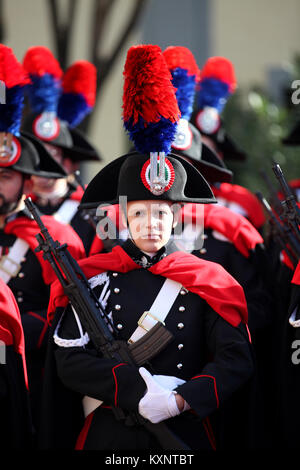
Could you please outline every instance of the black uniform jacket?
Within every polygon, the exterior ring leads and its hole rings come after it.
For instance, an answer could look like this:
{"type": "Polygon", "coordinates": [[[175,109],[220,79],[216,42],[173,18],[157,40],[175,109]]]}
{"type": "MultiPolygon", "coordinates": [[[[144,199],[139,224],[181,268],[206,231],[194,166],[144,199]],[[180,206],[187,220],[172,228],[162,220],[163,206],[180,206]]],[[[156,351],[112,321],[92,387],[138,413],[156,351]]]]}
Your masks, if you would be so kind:
{"type": "MultiPolygon", "coordinates": [[[[47,322],[47,313],[50,291],[50,287],[45,282],[41,265],[36,255],[30,247],[20,263],[21,267],[16,276],[9,280],[8,285],[12,291],[16,299],[20,311],[22,324],[25,338],[25,347],[30,395],[33,411],[33,418],[36,424],[38,417],[39,399],[41,391],[42,375],[43,371],[49,326],[47,322]]],[[[2,255],[5,255],[16,240],[16,235],[7,233],[3,230],[0,230],[0,244],[2,255]]],[[[31,216],[26,208],[8,219],[7,222],[19,217],[24,218],[28,217],[28,222],[31,216]]],[[[76,241],[78,240],[81,256],[83,256],[83,247],[80,241],[76,234],[76,241]]],[[[68,237],[64,231],[65,235],[64,241],[68,242],[68,237]]],[[[71,252],[75,243],[72,239],[72,245],[71,252]]]]}
{"type": "Polygon", "coordinates": [[[261,247],[257,246],[255,251],[251,251],[248,258],[241,254],[231,241],[227,239],[216,231],[209,229],[205,229],[203,244],[202,248],[192,253],[203,259],[221,264],[240,284],[244,290],[247,302],[248,310],[248,323],[251,334],[256,332],[259,329],[269,325],[271,320],[271,298],[269,290],[266,284],[260,267],[260,263],[266,263],[265,254],[261,247]]]}
{"type": "MultiPolygon", "coordinates": [[[[182,289],[165,320],[166,328],[173,333],[174,338],[171,343],[145,366],[152,374],[175,376],[187,381],[176,389],[182,395],[192,409],[166,421],[167,425],[192,449],[211,449],[215,444],[206,418],[217,410],[240,387],[248,381],[253,372],[253,359],[246,325],[242,323],[236,327],[232,326],[219,315],[200,297],[182,289]]],[[[137,367],[98,357],[90,341],[83,345],[75,342],[80,337],[77,322],[70,307],[67,307],[58,325],[60,315],[58,310],[53,327],[61,340],[76,340],[69,342],[54,344],[53,339],[49,348],[48,366],[51,362],[50,356],[54,351],[59,379],[58,386],[46,380],[45,407],[49,411],[42,427],[44,429],[53,410],[48,402],[50,390],[54,393],[56,403],[61,413],[64,407],[57,401],[66,397],[66,388],[75,392],[77,403],[86,395],[104,401],[103,405],[99,407],[87,417],[77,447],[87,449],[144,449],[161,448],[156,439],[140,426],[126,426],[123,421],[116,421],[110,407],[117,406],[128,412],[138,410],[138,405],[146,390],[145,382],[141,377],[137,367]]],[[[146,269],[139,269],[124,274],[111,272],[104,273],[91,279],[92,285],[97,296],[104,301],[106,312],[111,314],[118,333],[118,338],[127,340],[136,328],[138,319],[153,303],[166,278],[154,275],[146,269]]],[[[128,240],[122,248],[138,263],[155,263],[176,248],[172,244],[162,249],[152,260],[139,250],[128,240]]],[[[43,447],[54,445],[48,422],[48,444],[42,437],[43,447]]],[[[57,444],[62,447],[75,444],[65,433],[65,439],[57,444]]],[[[74,414],[70,413],[72,424],[74,431],[74,414]]]]}

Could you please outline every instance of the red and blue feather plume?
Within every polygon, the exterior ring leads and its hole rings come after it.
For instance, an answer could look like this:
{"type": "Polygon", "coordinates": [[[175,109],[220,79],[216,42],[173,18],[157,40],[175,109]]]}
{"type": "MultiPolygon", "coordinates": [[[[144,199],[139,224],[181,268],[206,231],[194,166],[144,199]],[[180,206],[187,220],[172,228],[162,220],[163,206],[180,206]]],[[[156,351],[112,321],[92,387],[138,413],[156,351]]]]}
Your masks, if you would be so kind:
{"type": "Polygon", "coordinates": [[[169,69],[172,75],[172,83],[176,90],[176,97],[181,114],[181,118],[185,119],[189,121],[193,111],[193,107],[196,89],[196,85],[199,81],[200,77],[200,70],[192,53],[188,48],[181,46],[169,46],[164,50],[163,54],[169,69]]]}
{"type": "Polygon", "coordinates": [[[0,107],[0,132],[6,132],[18,136],[21,124],[24,102],[24,87],[30,83],[30,81],[21,63],[19,63],[14,54],[12,49],[0,43],[0,84],[2,88],[2,97],[0,107]]]}
{"type": "Polygon", "coordinates": [[[62,94],[59,100],[57,113],[60,119],[67,122],[72,127],[78,126],[87,114],[91,112],[95,104],[96,97],[97,77],[97,69],[93,64],[85,60],[81,60],[74,63],[67,69],[63,77],[62,84],[62,94]]]}
{"type": "Polygon", "coordinates": [[[44,112],[57,112],[58,101],[61,94],[61,84],[63,72],[58,62],[50,50],[44,46],[32,46],[27,51],[23,60],[23,65],[31,80],[31,84],[27,88],[29,102],[33,112],[37,114],[40,114],[44,112]]]}
{"type": "Polygon", "coordinates": [[[197,99],[197,105],[198,109],[202,109],[206,107],[211,107],[217,110],[220,115],[228,98],[234,91],[236,87],[236,81],[234,69],[232,62],[226,58],[222,57],[210,57],[204,65],[201,74],[201,79],[199,83],[199,88],[197,99]]]}
{"type": "Polygon", "coordinates": [[[136,148],[140,153],[161,152],[170,153],[172,142],[176,134],[177,124],[180,118],[180,114],[171,75],[168,68],[160,47],[155,45],[140,45],[136,46],[132,46],[128,51],[123,74],[124,78],[123,101],[123,120],[125,129],[128,131],[130,139],[134,142],[136,148]]]}

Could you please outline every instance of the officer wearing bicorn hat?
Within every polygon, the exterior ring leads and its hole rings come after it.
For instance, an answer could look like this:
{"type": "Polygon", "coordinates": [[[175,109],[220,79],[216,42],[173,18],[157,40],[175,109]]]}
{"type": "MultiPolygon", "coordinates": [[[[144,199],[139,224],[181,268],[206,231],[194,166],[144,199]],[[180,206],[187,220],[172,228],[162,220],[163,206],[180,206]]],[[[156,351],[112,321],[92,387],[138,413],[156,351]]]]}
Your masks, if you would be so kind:
{"type": "MultiPolygon", "coordinates": [[[[89,337],[76,314],[54,283],[49,308],[49,320],[52,324],[53,341],[52,346],[60,386],[82,398],[84,417],[78,430],[76,449],[162,449],[162,444],[155,434],[127,419],[117,421],[111,407],[123,408],[125,415],[135,412],[153,424],[164,423],[189,449],[211,449],[216,444],[209,430],[209,416],[215,411],[243,384],[250,378],[253,371],[251,347],[247,330],[247,308],[243,288],[219,265],[202,260],[188,253],[180,251],[171,238],[172,231],[176,226],[180,205],[187,203],[208,204],[216,202],[211,189],[201,174],[185,160],[171,152],[171,144],[174,139],[180,115],[170,74],[160,48],[152,45],[132,46],[128,51],[124,72],[124,97],[123,116],[124,124],[134,142],[136,150],[111,162],[96,175],[86,189],[80,205],[89,208],[104,204],[119,204],[128,228],[129,238],[123,245],[114,247],[111,252],[92,256],[80,263],[93,289],[111,320],[117,338],[133,344],[140,339],[159,322],[171,333],[170,342],[146,360],[141,367],[106,359],[96,354],[89,337]]],[[[64,433],[65,447],[75,445],[74,427],[71,434],[64,433]]],[[[52,414],[51,397],[46,392],[45,401],[52,414]]]]}
{"type": "MultiPolygon", "coordinates": [[[[33,185],[32,175],[45,178],[58,179],[66,176],[65,171],[52,157],[39,139],[20,130],[22,115],[24,86],[28,84],[29,80],[22,66],[17,60],[12,50],[4,45],[0,45],[0,76],[5,84],[6,98],[5,103],[0,105],[0,277],[10,288],[15,296],[20,312],[25,338],[25,346],[31,402],[33,407],[34,419],[37,419],[36,410],[38,403],[48,326],[46,319],[46,314],[49,298],[49,284],[53,280],[51,272],[42,257],[34,251],[38,244],[35,236],[38,232],[38,227],[25,207],[24,201],[27,195],[31,193],[33,185]]],[[[71,250],[75,258],[82,258],[84,254],[83,243],[71,227],[67,227],[51,217],[45,217],[45,223],[51,233],[58,239],[68,241],[71,250]]]]}
{"type": "Polygon", "coordinates": [[[51,180],[40,177],[35,177],[32,198],[42,213],[53,216],[58,220],[71,225],[82,239],[87,253],[93,238],[95,230],[92,220],[77,210],[84,190],[84,186],[79,175],[80,165],[89,162],[99,162],[101,158],[99,153],[86,137],[77,127],[93,109],[96,97],[96,67],[91,63],[84,60],[77,61],[70,65],[64,73],[58,62],[50,50],[43,46],[32,46],[26,51],[23,61],[24,67],[31,79],[31,83],[27,88],[27,93],[30,111],[24,119],[23,128],[44,142],[45,146],[54,158],[62,165],[66,172],[65,177],[58,180],[51,180]]]}

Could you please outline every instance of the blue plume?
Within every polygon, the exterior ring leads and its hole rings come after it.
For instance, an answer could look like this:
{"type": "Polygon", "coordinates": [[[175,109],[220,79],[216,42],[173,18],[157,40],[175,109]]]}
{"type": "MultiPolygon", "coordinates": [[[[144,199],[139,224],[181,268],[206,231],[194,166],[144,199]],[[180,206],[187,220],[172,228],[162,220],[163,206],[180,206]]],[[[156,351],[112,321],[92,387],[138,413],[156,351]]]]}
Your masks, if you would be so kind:
{"type": "Polygon", "coordinates": [[[216,108],[220,114],[230,94],[229,86],[228,84],[217,79],[211,78],[205,78],[201,80],[199,89],[198,98],[198,109],[202,109],[207,106],[216,108]]]}
{"type": "Polygon", "coordinates": [[[171,151],[171,145],[175,137],[177,128],[177,122],[173,123],[169,120],[163,117],[161,117],[159,121],[155,123],[147,123],[140,116],[138,121],[133,127],[132,123],[134,119],[130,118],[126,123],[124,120],[124,126],[129,133],[129,137],[134,143],[136,148],[140,153],[145,154],[152,152],[164,152],[168,155],[171,151]]]}
{"type": "Polygon", "coordinates": [[[71,127],[75,127],[82,122],[84,118],[93,108],[87,105],[86,99],[83,95],[76,93],[64,93],[61,97],[58,105],[57,112],[58,117],[62,120],[67,122],[71,127]]]}
{"type": "Polygon", "coordinates": [[[0,103],[0,132],[8,132],[16,136],[20,135],[19,131],[21,125],[23,106],[24,96],[24,92],[23,87],[18,86],[18,85],[10,88],[6,88],[6,103],[2,105],[0,103]],[[1,106],[5,107],[5,111],[1,113],[1,106]]]}
{"type": "Polygon", "coordinates": [[[173,86],[177,89],[176,95],[178,106],[181,112],[181,118],[188,120],[190,120],[193,110],[193,106],[195,93],[196,77],[195,75],[188,75],[188,71],[179,67],[171,70],[172,78],[172,82],[173,86]]]}
{"type": "Polygon", "coordinates": [[[32,75],[30,77],[33,84],[26,86],[26,89],[30,103],[30,105],[34,113],[39,114],[43,113],[45,111],[57,112],[57,106],[59,98],[61,94],[61,82],[51,74],[46,73],[42,76],[32,75]]]}

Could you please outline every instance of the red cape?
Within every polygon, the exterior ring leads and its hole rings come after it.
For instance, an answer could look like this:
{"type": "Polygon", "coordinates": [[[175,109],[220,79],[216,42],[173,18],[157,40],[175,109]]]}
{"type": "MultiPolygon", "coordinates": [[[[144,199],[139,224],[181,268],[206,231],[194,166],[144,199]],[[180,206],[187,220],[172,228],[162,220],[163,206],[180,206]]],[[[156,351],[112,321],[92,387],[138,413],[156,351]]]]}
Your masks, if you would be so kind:
{"type": "Polygon", "coordinates": [[[295,284],[300,285],[300,260],[297,265],[291,281],[291,283],[295,284]]]}
{"type": "MultiPolygon", "coordinates": [[[[41,218],[55,242],[57,240],[61,243],[68,243],[68,249],[73,257],[78,260],[83,258],[86,256],[82,241],[72,227],[57,221],[51,216],[42,216],[41,218]]],[[[35,235],[36,236],[40,231],[40,230],[36,222],[24,216],[7,223],[4,229],[5,233],[14,235],[26,241],[33,252],[38,245],[35,235]]],[[[54,272],[49,262],[44,260],[42,251],[38,252],[39,253],[34,252],[42,268],[43,278],[46,284],[49,284],[56,279],[54,272]]]]}
{"type": "MultiPolygon", "coordinates": [[[[120,214],[120,211],[119,204],[115,204],[117,205],[113,205],[107,206],[107,213],[106,217],[109,217],[116,226],[118,230],[122,230],[126,228],[123,222],[123,220],[120,214]]],[[[89,256],[100,253],[104,250],[103,249],[104,245],[102,239],[97,236],[99,235],[96,234],[90,248],[89,256]]],[[[102,210],[106,210],[105,206],[102,210]]]]}
{"type": "Polygon", "coordinates": [[[13,345],[16,352],[22,356],[24,375],[26,386],[28,389],[27,371],[26,367],[24,335],[18,306],[14,296],[11,290],[0,277],[0,340],[8,346],[13,345]]]}
{"type": "MultiPolygon", "coordinates": [[[[244,217],[221,205],[207,204],[209,205],[204,205],[204,228],[210,228],[219,232],[230,240],[241,254],[247,258],[249,257],[250,251],[254,250],[257,244],[262,244],[264,241],[260,234],[250,222],[244,217]]],[[[182,209],[182,216],[184,221],[189,221],[196,223],[197,212],[195,204],[187,204],[182,209]]]]}
{"type": "MultiPolygon", "coordinates": [[[[241,321],[247,323],[248,318],[247,305],[243,289],[237,281],[219,264],[203,260],[193,255],[182,252],[176,252],[169,255],[148,269],[155,275],[160,275],[181,283],[185,288],[201,297],[219,314],[233,326],[237,326],[241,321]]],[[[111,253],[97,254],[78,262],[88,279],[102,272],[113,271],[125,273],[135,269],[142,269],[126,253],[120,246],[115,246],[111,253]]],[[[57,307],[65,307],[68,301],[58,280],[51,287],[51,293],[48,311],[48,320],[50,324],[57,307]]]]}
{"type": "Polygon", "coordinates": [[[231,202],[235,202],[244,208],[247,214],[247,217],[250,221],[256,228],[260,228],[265,222],[265,215],[261,205],[256,196],[247,189],[241,186],[228,183],[221,183],[220,187],[216,187],[212,186],[213,192],[216,198],[220,197],[231,202]]]}

